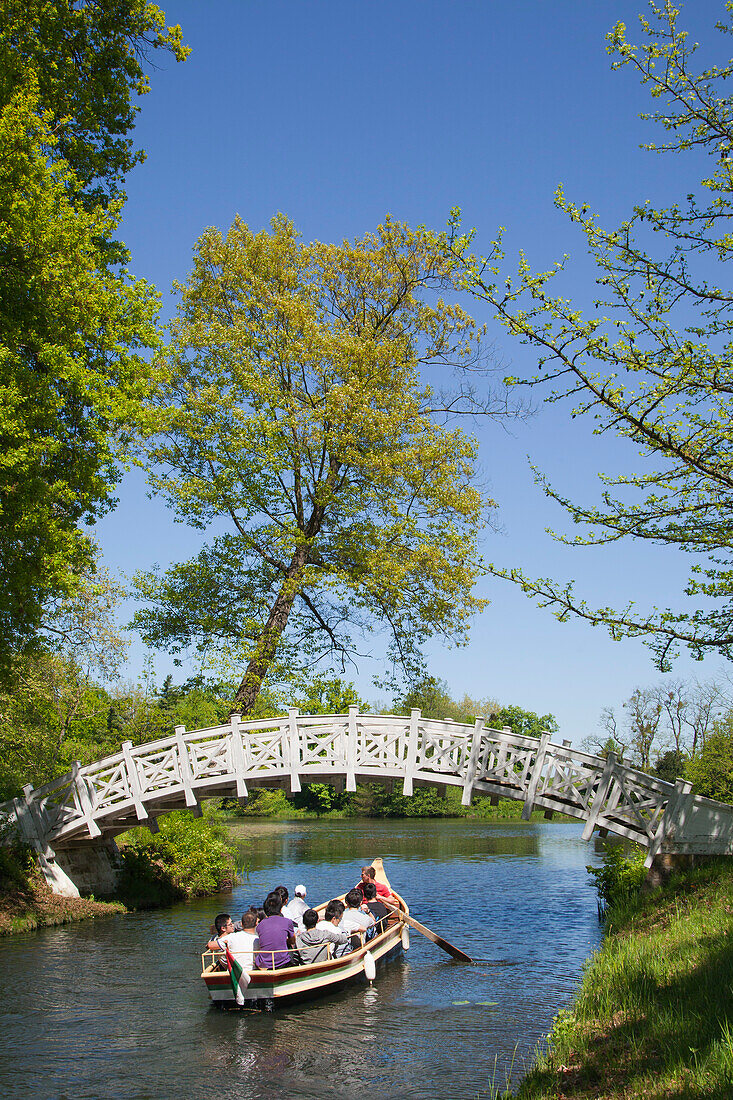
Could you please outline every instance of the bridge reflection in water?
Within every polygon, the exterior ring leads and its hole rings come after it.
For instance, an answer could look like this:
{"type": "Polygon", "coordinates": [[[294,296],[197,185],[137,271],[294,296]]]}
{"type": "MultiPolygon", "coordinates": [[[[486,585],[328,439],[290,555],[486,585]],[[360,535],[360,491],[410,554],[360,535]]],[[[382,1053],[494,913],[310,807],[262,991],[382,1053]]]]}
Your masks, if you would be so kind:
{"type": "Polygon", "coordinates": [[[286,716],[249,722],[234,714],[226,725],[190,732],[178,726],[173,736],[136,747],[126,741],[119,752],[85,768],[77,764],[68,774],[38,790],[26,786],[23,797],[0,806],[0,814],[13,831],[37,848],[46,878],[57,892],[73,893],[93,852],[104,858],[106,845],[119,833],[141,823],[155,830],[158,815],[185,806],[200,814],[200,798],[227,795],[245,799],[251,786],[284,786],[297,793],[303,781],[341,782],[347,791],[354,791],[357,781],[400,781],[407,797],[418,783],[460,787],[464,806],[477,794],[521,800],[525,820],[535,808],[583,819],[585,840],[598,828],[646,846],[649,867],[658,854],[730,854],[733,850],[733,807],[693,795],[689,782],[679,779],[673,785],[628,766],[612,752],[605,758],[575,750],[569,741],[554,745],[546,732],[537,739],[487,727],[479,716],[473,726],[425,718],[416,709],[408,716],[360,714],[355,706],[347,714],[306,716],[292,708],[286,716]]]}

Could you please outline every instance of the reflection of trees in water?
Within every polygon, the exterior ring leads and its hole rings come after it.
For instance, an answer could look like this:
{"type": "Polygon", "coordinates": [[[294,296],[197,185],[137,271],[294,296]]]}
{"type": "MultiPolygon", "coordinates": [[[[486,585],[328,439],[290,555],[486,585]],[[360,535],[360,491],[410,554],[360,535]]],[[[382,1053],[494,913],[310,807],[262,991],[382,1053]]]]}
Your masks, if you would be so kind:
{"type": "Polygon", "coordinates": [[[441,861],[489,856],[537,856],[542,835],[535,824],[482,824],[436,820],[407,824],[401,820],[379,823],[361,820],[349,823],[334,821],[308,823],[290,822],[259,823],[255,829],[237,824],[232,838],[240,847],[241,860],[251,873],[279,863],[333,864],[337,861],[353,862],[356,869],[344,885],[346,889],[358,876],[358,868],[364,860],[375,856],[420,858],[441,861]]]}
{"type": "Polygon", "coordinates": [[[402,1001],[410,965],[403,961],[397,961],[378,971],[376,982],[371,988],[354,985],[322,999],[269,1012],[223,1012],[213,1009],[207,1014],[202,1031],[201,1053],[206,1065],[217,1074],[222,1073],[228,1085],[219,1094],[222,1100],[235,1096],[241,1100],[277,1095],[328,1096],[356,1096],[394,1056],[390,1050],[376,1044],[384,1035],[388,1017],[402,1001]]]}

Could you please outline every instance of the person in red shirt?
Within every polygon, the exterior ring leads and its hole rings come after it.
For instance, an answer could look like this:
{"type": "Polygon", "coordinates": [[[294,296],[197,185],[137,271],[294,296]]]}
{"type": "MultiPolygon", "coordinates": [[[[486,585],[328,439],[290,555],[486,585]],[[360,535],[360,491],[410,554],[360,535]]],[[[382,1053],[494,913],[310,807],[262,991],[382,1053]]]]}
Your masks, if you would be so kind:
{"type": "Polygon", "coordinates": [[[387,886],[377,881],[375,868],[370,866],[366,866],[361,868],[361,878],[360,882],[356,884],[356,888],[364,895],[364,884],[371,883],[375,886],[377,898],[392,899],[392,904],[397,904],[397,900],[387,886]]]}

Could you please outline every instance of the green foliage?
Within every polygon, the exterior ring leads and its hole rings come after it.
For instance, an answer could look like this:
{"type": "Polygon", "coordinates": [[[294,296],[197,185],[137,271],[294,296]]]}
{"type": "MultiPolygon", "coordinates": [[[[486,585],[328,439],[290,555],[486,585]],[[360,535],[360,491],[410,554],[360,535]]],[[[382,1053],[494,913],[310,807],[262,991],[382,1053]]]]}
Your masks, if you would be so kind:
{"type": "Polygon", "coordinates": [[[296,690],[293,705],[298,706],[301,712],[307,714],[345,714],[350,706],[357,705],[362,712],[370,708],[360,699],[352,683],[347,683],[336,677],[329,678],[317,676],[309,678],[300,690],[296,690]]]}
{"type": "Polygon", "coordinates": [[[155,904],[167,904],[176,899],[209,895],[230,887],[235,881],[235,850],[228,844],[227,835],[221,824],[218,810],[206,805],[203,818],[194,818],[190,811],[174,811],[159,818],[159,833],[154,834],[145,828],[135,828],[119,838],[121,861],[118,895],[127,904],[142,908],[155,904]]]}
{"type": "Polygon", "coordinates": [[[542,732],[557,733],[559,729],[556,719],[550,714],[541,716],[514,705],[501,706],[496,700],[490,698],[475,700],[466,695],[460,700],[455,700],[450,694],[448,685],[444,680],[428,675],[415,682],[407,693],[393,702],[393,711],[397,713],[407,713],[414,708],[419,708],[425,718],[446,719],[465,724],[472,724],[477,715],[483,716],[487,726],[497,729],[508,727],[517,735],[539,737],[542,732]]]}
{"type": "Polygon", "coordinates": [[[502,707],[495,713],[491,717],[487,724],[493,728],[500,729],[506,727],[510,728],[513,733],[523,736],[538,737],[544,732],[552,734],[559,732],[559,726],[553,715],[549,714],[541,716],[514,705],[502,707]]]}
{"type": "Polygon", "coordinates": [[[296,808],[281,789],[258,788],[248,800],[247,806],[239,811],[244,816],[283,817],[288,818],[301,816],[301,812],[296,808]]]}
{"type": "Polygon", "coordinates": [[[610,920],[617,911],[626,912],[638,903],[641,887],[647,873],[644,864],[646,853],[642,848],[627,856],[623,846],[615,844],[606,844],[604,848],[603,863],[601,867],[588,866],[587,871],[594,878],[598,896],[599,915],[605,920],[610,920]]]}
{"type": "MultiPolygon", "coordinates": [[[[677,549],[694,556],[691,575],[674,608],[593,608],[575,595],[573,585],[526,577],[519,569],[490,568],[495,575],[511,580],[563,621],[574,615],[608,628],[612,638],[640,637],[651,647],[662,671],[682,645],[698,660],[708,652],[733,657],[733,571],[730,564],[731,494],[733,487],[733,436],[731,429],[733,302],[724,265],[731,260],[730,218],[733,211],[733,98],[727,85],[733,72],[731,60],[696,73],[691,62],[695,48],[677,24],[678,10],[669,2],[651,5],[652,19],[641,19],[642,43],[628,42],[624,23],[618,23],[606,37],[614,68],[635,70],[652,98],[652,112],[642,116],[656,124],[663,140],[646,148],[673,155],[679,198],[666,209],[642,201],[619,226],[605,230],[587,204],[575,205],[558,189],[555,203],[584,238],[596,269],[599,298],[587,314],[562,294],[563,261],[546,271],[534,272],[521,252],[516,275],[506,273],[500,237],[485,258],[467,257],[466,288],[492,307],[509,332],[536,350],[539,373],[512,382],[550,387],[549,401],[571,400],[573,416],[591,417],[594,434],[616,433],[644,458],[638,473],[600,475],[602,496],[598,506],[573,503],[536,472],[542,490],[561,505],[584,533],[554,536],[572,545],[606,544],[627,537],[677,549]]],[[[733,28],[733,8],[727,3],[717,27],[725,33],[733,28]]],[[[459,245],[467,251],[471,241],[464,236],[459,245]]]]}
{"type": "Polygon", "coordinates": [[[128,254],[115,238],[124,199],[120,186],[123,175],[143,154],[133,153],[129,133],[137,110],[130,98],[148,90],[142,67],[149,47],[171,51],[179,61],[186,55],[178,27],[166,28],[162,11],[143,0],[3,0],[0,16],[0,470],[0,678],[7,679],[10,660],[37,638],[53,598],[71,594],[96,555],[80,524],[92,523],[112,505],[121,448],[127,456],[130,438],[144,418],[151,377],[145,350],[157,346],[157,296],[143,280],[135,280],[119,267],[128,254]]]}
{"type": "Polygon", "coordinates": [[[677,778],[684,775],[687,767],[688,762],[686,754],[682,751],[671,749],[673,750],[667,750],[659,755],[655,762],[653,772],[659,778],[670,783],[674,783],[677,778]]]}
{"type": "Polygon", "coordinates": [[[464,643],[471,615],[484,605],[472,592],[481,565],[476,545],[485,505],[473,484],[476,442],[458,429],[446,430],[432,416],[433,395],[419,384],[422,363],[469,363],[477,350],[474,322],[461,308],[432,293],[454,290],[455,264],[447,237],[391,221],[353,244],[302,243],[291,222],[278,215],[269,229],[255,234],[237,218],[226,236],[212,228],[199,239],[189,282],[180,287],[181,304],[161,366],[159,434],[149,440],[149,477],[154,490],[166,496],[178,518],[202,530],[226,525],[192,561],[136,578],[143,604],[134,621],[148,643],[176,652],[193,645],[225,652],[247,668],[236,695],[242,713],[249,714],[275,658],[349,658],[355,632],[386,630],[396,664],[413,672],[421,666],[420,644],[433,634],[464,643]]]}
{"type": "Polygon", "coordinates": [[[148,285],[109,268],[100,243],[111,238],[119,220],[120,204],[87,212],[72,205],[68,195],[74,179],[62,160],[52,165],[46,152],[58,142],[45,117],[38,114],[38,92],[31,88],[0,104],[0,384],[3,397],[0,413],[0,666],[7,668],[11,655],[35,636],[51,598],[72,591],[81,572],[90,568],[95,556],[90,539],[77,527],[81,521],[92,522],[112,504],[112,488],[117,476],[116,436],[138,425],[149,389],[150,369],[138,349],[156,346],[155,320],[159,302],[148,285]]]}
{"type": "Polygon", "coordinates": [[[30,883],[30,877],[36,865],[35,852],[30,846],[18,843],[0,846],[0,896],[5,894],[12,890],[28,891],[30,883]]]}
{"type": "Polygon", "coordinates": [[[733,803],[733,712],[729,712],[727,716],[716,724],[714,732],[707,737],[701,749],[687,761],[684,774],[692,783],[696,793],[722,802],[733,803]]]}
{"type": "Polygon", "coordinates": [[[143,66],[150,50],[165,50],[181,62],[190,50],[182,45],[180,27],[166,27],[164,14],[156,5],[140,0],[3,0],[0,21],[0,103],[6,103],[32,79],[38,80],[39,97],[53,130],[59,130],[57,153],[74,170],[76,181],[70,192],[83,191],[85,204],[107,204],[110,196],[119,197],[119,183],[132,166],[145,158],[141,151],[134,152],[129,134],[139,109],[131,99],[150,90],[143,66]]]}
{"type": "Polygon", "coordinates": [[[319,815],[328,813],[337,808],[341,800],[333,786],[318,782],[305,785],[301,791],[293,796],[293,805],[298,809],[302,809],[319,815]]]}

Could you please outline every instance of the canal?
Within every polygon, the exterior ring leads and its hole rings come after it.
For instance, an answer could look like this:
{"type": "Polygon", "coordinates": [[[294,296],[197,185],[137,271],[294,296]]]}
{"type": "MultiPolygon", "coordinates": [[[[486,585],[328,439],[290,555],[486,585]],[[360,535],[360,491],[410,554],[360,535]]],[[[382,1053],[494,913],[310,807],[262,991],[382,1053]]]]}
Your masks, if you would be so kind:
{"type": "Polygon", "coordinates": [[[559,1009],[569,1005],[585,959],[600,942],[594,889],[585,867],[598,861],[594,848],[581,840],[582,825],[413,819],[400,821],[244,822],[233,830],[243,864],[243,882],[232,894],[163,910],[65,926],[0,940],[0,1095],[15,1100],[284,1100],[291,1097],[352,1098],[366,1090],[382,1095],[440,1100],[491,1097],[493,1085],[504,1088],[509,1074],[516,1080],[559,1009]],[[221,909],[238,915],[275,885],[306,883],[309,901],[317,903],[355,884],[361,864],[379,855],[394,886],[407,900],[414,916],[480,960],[473,966],[459,965],[414,931],[405,958],[378,972],[373,988],[353,987],[326,1000],[269,1013],[223,1013],[211,1008],[200,977],[200,955],[213,916],[221,909]]]}

